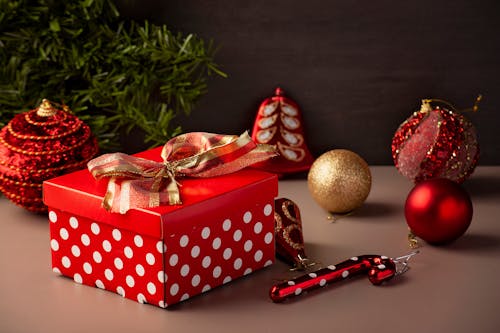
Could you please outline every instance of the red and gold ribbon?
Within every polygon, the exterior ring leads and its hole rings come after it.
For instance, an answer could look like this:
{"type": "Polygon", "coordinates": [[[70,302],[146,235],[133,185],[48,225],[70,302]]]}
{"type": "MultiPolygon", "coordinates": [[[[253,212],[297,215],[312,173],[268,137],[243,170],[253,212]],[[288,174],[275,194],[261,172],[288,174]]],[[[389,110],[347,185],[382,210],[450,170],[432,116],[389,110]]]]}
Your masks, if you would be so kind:
{"type": "Polygon", "coordinates": [[[239,136],[217,134],[201,132],[193,132],[178,136],[168,141],[164,146],[161,155],[163,162],[157,162],[121,153],[104,154],[88,162],[88,169],[97,180],[109,176],[107,191],[103,201],[103,207],[112,212],[126,213],[131,208],[157,207],[162,204],[168,204],[173,205],[182,204],[176,177],[180,176],[199,177],[212,177],[231,173],[239,170],[277,155],[275,147],[268,145],[255,143],[246,132],[239,136]]]}

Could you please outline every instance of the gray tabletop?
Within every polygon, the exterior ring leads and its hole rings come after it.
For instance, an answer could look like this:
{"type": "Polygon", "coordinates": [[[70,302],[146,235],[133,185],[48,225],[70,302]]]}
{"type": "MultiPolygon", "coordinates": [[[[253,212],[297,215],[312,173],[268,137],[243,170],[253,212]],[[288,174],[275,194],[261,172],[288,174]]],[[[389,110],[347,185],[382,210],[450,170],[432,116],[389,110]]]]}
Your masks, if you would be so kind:
{"type": "MultiPolygon", "coordinates": [[[[273,304],[267,294],[274,281],[298,275],[287,271],[287,265],[281,262],[167,309],[137,303],[106,291],[77,284],[71,280],[54,274],[51,269],[48,224],[45,216],[33,215],[11,204],[7,199],[0,197],[0,332],[219,332],[302,332],[315,330],[353,332],[381,330],[388,332],[498,332],[500,325],[500,289],[497,285],[500,272],[500,168],[483,166],[464,184],[473,201],[474,214],[471,226],[465,235],[451,245],[438,247],[422,244],[419,255],[412,259],[410,271],[380,287],[373,286],[363,277],[350,279],[281,304],[273,304]]],[[[394,167],[372,166],[373,189],[364,205],[353,214],[332,223],[327,220],[327,215],[310,197],[305,179],[280,181],[280,196],[289,198],[299,205],[303,221],[303,230],[308,256],[325,264],[334,264],[350,257],[365,254],[379,254],[394,257],[410,252],[406,238],[407,230],[403,212],[404,203],[412,184],[397,173],[394,167]]]]}

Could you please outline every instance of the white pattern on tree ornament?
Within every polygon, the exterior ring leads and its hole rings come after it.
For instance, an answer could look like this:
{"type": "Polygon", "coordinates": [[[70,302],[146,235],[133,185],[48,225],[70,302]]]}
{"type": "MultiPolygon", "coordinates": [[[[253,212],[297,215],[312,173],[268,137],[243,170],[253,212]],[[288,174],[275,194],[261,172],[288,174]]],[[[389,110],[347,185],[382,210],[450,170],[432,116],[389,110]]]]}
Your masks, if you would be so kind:
{"type": "Polygon", "coordinates": [[[278,104],[278,102],[276,101],[274,102],[273,102],[264,106],[260,111],[261,115],[265,116],[265,117],[269,116],[275,112],[277,108],[278,104]]]}
{"type": "Polygon", "coordinates": [[[301,161],[305,156],[305,152],[303,149],[299,148],[294,148],[283,144],[279,142],[277,144],[279,152],[280,152],[282,156],[289,160],[297,162],[301,161]]]}
{"type": "Polygon", "coordinates": [[[289,145],[294,147],[302,145],[304,141],[303,136],[299,134],[290,132],[283,129],[281,129],[281,135],[282,137],[289,145]]]}
{"type": "Polygon", "coordinates": [[[276,127],[272,127],[268,129],[259,130],[256,134],[256,138],[259,144],[260,143],[267,143],[271,140],[272,140],[276,132],[277,128],[276,127]]]}
{"type": "Polygon", "coordinates": [[[286,128],[292,130],[294,130],[300,127],[300,123],[298,119],[291,117],[286,116],[283,112],[281,115],[281,121],[286,128]]]}
{"type": "Polygon", "coordinates": [[[289,104],[282,102],[281,105],[281,110],[287,115],[292,117],[296,117],[298,114],[298,109],[293,106],[289,104]]]}
{"type": "Polygon", "coordinates": [[[277,114],[269,117],[264,117],[260,119],[258,123],[258,127],[262,129],[265,129],[275,124],[277,119],[278,114],[277,116],[277,114]]]}

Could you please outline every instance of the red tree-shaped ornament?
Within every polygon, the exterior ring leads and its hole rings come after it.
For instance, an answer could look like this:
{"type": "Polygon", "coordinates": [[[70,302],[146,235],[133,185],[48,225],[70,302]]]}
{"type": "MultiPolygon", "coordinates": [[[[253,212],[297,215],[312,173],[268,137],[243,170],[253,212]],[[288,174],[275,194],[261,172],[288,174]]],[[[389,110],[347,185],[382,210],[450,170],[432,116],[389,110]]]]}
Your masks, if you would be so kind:
{"type": "Polygon", "coordinates": [[[257,142],[275,145],[281,155],[254,166],[277,174],[282,175],[305,171],[308,171],[314,160],[305,142],[305,138],[301,114],[298,106],[294,101],[289,98],[285,97],[282,89],[278,87],[275,91],[275,95],[264,100],[260,105],[254,125],[252,133],[252,139],[257,142]]]}
{"type": "MultiPolygon", "coordinates": [[[[433,178],[446,178],[461,184],[467,177],[471,175],[478,161],[479,149],[475,129],[471,122],[453,108],[449,103],[438,100],[423,100],[420,111],[416,112],[400,125],[395,134],[392,141],[392,154],[395,165],[400,173],[416,183],[433,178]]],[[[474,112],[481,97],[479,96],[473,108],[474,112]]]]}
{"type": "Polygon", "coordinates": [[[42,104],[37,108],[28,112],[16,115],[5,127],[0,130],[0,190],[5,196],[16,204],[33,212],[45,212],[47,208],[42,201],[42,184],[44,180],[85,167],[86,163],[95,156],[98,150],[97,141],[86,124],[75,116],[71,114],[65,105],[62,110],[56,109],[49,101],[43,100],[42,104]]]}

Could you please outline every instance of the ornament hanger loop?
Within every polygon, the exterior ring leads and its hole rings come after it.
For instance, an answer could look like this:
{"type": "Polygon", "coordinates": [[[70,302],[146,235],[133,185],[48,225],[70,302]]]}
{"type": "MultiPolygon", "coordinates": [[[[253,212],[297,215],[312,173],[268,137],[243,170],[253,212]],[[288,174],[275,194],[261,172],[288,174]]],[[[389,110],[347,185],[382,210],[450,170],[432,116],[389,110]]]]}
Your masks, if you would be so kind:
{"type": "Polygon", "coordinates": [[[445,100],[439,99],[422,99],[422,102],[421,111],[431,111],[431,103],[435,104],[439,106],[440,104],[448,107],[452,110],[454,111],[467,112],[471,111],[476,113],[479,109],[479,103],[482,99],[483,98],[482,94],[479,94],[476,98],[476,99],[472,107],[461,110],[458,110],[454,105],[449,102],[445,100]]]}
{"type": "Polygon", "coordinates": [[[395,275],[399,275],[403,274],[409,270],[410,268],[408,264],[409,260],[415,255],[419,253],[419,249],[406,255],[398,257],[393,259],[393,261],[396,265],[396,270],[395,275]]]}

